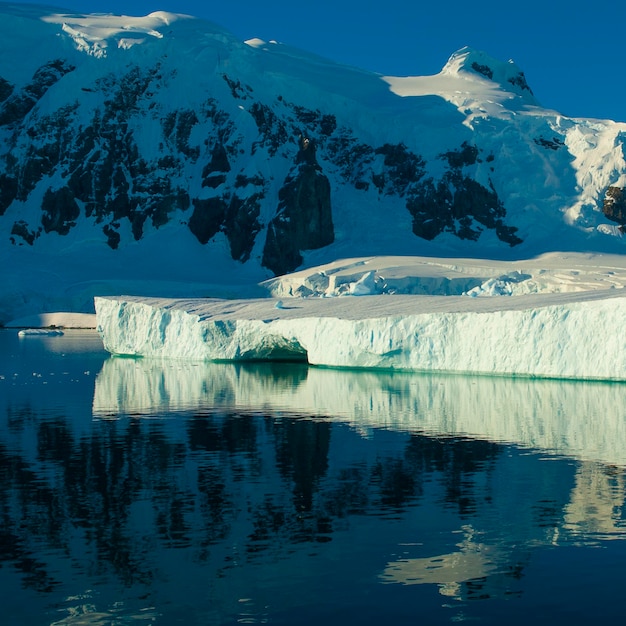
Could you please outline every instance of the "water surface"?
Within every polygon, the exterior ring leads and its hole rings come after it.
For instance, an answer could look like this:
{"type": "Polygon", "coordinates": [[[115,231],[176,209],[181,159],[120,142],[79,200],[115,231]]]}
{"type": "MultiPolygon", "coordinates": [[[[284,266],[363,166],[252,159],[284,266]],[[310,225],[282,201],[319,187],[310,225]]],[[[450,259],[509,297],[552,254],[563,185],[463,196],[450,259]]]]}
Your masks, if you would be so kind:
{"type": "Polygon", "coordinates": [[[18,337],[15,331],[0,330],[0,579],[3,598],[3,622],[14,624],[342,624],[444,624],[466,620],[486,624],[602,623],[622,618],[626,474],[626,388],[616,384],[315,369],[302,364],[210,364],[109,358],[93,331],[68,331],[63,337],[18,337]]]}

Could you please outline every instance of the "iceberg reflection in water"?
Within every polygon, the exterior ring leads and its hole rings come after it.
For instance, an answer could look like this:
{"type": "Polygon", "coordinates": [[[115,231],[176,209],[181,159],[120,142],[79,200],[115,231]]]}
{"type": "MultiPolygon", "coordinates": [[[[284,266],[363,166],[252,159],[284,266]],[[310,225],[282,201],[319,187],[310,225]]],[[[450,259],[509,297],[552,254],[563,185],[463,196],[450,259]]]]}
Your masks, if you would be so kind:
{"type": "Polygon", "coordinates": [[[177,360],[112,358],[106,360],[96,380],[93,414],[102,417],[136,413],[147,416],[165,411],[182,411],[204,406],[223,407],[246,411],[268,410],[338,420],[360,430],[379,428],[432,435],[465,436],[507,443],[580,459],[626,466],[626,384],[538,379],[311,368],[303,364],[239,364],[193,363],[177,360]]]}
{"type": "Polygon", "coordinates": [[[626,506],[625,399],[621,384],[313,369],[303,364],[220,364],[105,357],[89,343],[83,356],[71,332],[63,337],[9,343],[0,331],[0,495],[3,517],[0,584],[5,592],[4,616],[22,625],[95,623],[222,624],[248,623],[407,624],[472,620],[484,623],[555,623],[574,614],[583,622],[616,620],[620,616],[626,506]]]}
{"type": "MultiPolygon", "coordinates": [[[[365,440],[381,430],[418,435],[459,447],[471,440],[512,445],[545,461],[545,455],[581,460],[563,493],[535,501],[539,494],[527,490],[534,478],[521,481],[514,476],[501,495],[518,538],[524,535],[527,546],[622,538],[626,527],[622,514],[626,487],[623,472],[615,468],[626,465],[626,395],[621,384],[485,377],[432,375],[410,373],[353,371],[313,368],[296,364],[219,364],[161,360],[112,358],[106,361],[96,383],[93,414],[104,418],[123,415],[159,416],[163,411],[184,411],[207,406],[255,414],[264,413],[348,425],[365,440]],[[529,508],[541,509],[543,501],[553,503],[563,497],[557,517],[548,523],[533,521],[527,516],[529,508]]],[[[442,595],[462,597],[461,582],[484,578],[506,569],[511,547],[485,543],[493,528],[485,532],[466,523],[452,532],[463,535],[452,552],[417,558],[398,558],[387,563],[379,577],[381,581],[408,584],[436,583],[442,595]]],[[[338,458],[352,459],[349,448],[335,449],[338,458]]],[[[543,475],[545,468],[534,467],[533,471],[543,475]]],[[[480,463],[468,473],[485,469],[480,463]]],[[[511,538],[499,538],[507,546],[511,538]]]]}

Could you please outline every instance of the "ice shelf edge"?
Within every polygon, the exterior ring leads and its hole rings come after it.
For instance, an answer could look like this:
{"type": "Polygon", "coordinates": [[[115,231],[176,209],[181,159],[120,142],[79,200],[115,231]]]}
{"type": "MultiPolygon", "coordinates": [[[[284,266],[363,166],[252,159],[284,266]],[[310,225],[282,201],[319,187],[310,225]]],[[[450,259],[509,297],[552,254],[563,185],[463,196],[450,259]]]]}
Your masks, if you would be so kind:
{"type": "MultiPolygon", "coordinates": [[[[101,298],[95,299],[98,328],[106,350],[115,355],[218,361],[301,359],[318,366],[455,372],[596,380],[626,381],[626,339],[620,331],[626,318],[626,297],[567,302],[538,308],[485,311],[420,312],[417,301],[414,314],[393,314],[377,318],[345,319],[332,316],[312,316],[304,306],[301,315],[282,316],[279,309],[270,317],[250,315],[243,307],[240,317],[223,314],[223,304],[215,301],[181,303],[147,298],[101,298]]],[[[364,297],[357,305],[365,307],[364,297]]]]}

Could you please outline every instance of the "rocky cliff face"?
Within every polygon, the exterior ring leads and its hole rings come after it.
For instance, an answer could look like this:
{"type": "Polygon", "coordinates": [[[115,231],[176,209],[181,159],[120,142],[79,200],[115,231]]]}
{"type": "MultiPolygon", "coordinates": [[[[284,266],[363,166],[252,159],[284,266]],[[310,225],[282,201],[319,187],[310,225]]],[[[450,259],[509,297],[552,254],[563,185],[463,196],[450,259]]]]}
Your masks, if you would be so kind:
{"type": "Polygon", "coordinates": [[[317,158],[318,151],[339,172],[341,184],[353,186],[355,198],[372,188],[382,199],[397,198],[412,216],[414,234],[429,240],[446,231],[464,239],[478,239],[482,229],[491,228],[509,246],[522,241],[514,236],[515,227],[505,225],[506,210],[496,191],[463,174],[463,168],[477,163],[478,149],[465,143],[456,150],[439,156],[448,167],[438,182],[425,175],[424,159],[401,143],[377,145],[359,143],[352,128],[338,126],[334,113],[312,110],[298,104],[278,101],[274,107],[256,100],[254,90],[225,74],[223,78],[235,100],[253,100],[249,110],[259,134],[248,147],[231,114],[215,98],[207,98],[200,109],[178,109],[159,115],[159,97],[167,88],[167,78],[159,64],[149,67],[131,66],[123,76],[105,75],[83,90],[101,95],[102,104],[90,110],[88,123],[78,118],[79,101],[47,114],[29,114],[52,85],[74,69],[67,60],[57,59],[38,69],[28,85],[5,99],[0,110],[0,125],[11,133],[2,161],[0,210],[3,214],[13,202],[36,202],[39,210],[31,221],[15,220],[11,229],[11,243],[35,246],[39,237],[52,232],[65,236],[85,217],[100,226],[101,236],[113,250],[123,245],[120,224],[127,220],[135,241],[142,238],[146,224],[158,229],[182,217],[199,242],[207,246],[219,232],[227,237],[233,259],[248,261],[258,235],[263,234],[262,265],[277,274],[292,271],[303,262],[302,251],[329,246],[334,240],[332,186],[317,158]],[[268,207],[271,218],[263,224],[261,214],[271,180],[259,174],[248,176],[241,155],[252,157],[261,150],[269,161],[293,161],[280,187],[275,207],[268,207]],[[145,116],[152,117],[153,131],[160,139],[157,154],[142,151],[136,139],[145,116]],[[196,194],[180,174],[191,167],[197,172],[196,194]],[[190,137],[200,127],[205,138],[201,145],[194,144],[190,137]]]}
{"type": "Polygon", "coordinates": [[[175,16],[160,17],[161,35],[154,37],[155,13],[147,29],[149,42],[128,44],[128,32],[121,33],[107,54],[86,45],[89,33],[85,30],[80,45],[61,19],[49,19],[49,50],[28,75],[13,75],[0,68],[0,235],[8,246],[38,248],[45,237],[57,242],[87,227],[90,241],[121,253],[131,242],[142,242],[147,232],[184,229],[200,246],[227,248],[230,259],[281,274],[300,267],[309,251],[350,249],[365,253],[381,240],[402,241],[401,252],[425,253],[431,244],[457,242],[466,255],[473,243],[503,250],[524,249],[536,232],[529,214],[545,221],[539,230],[568,229],[561,214],[577,206],[586,227],[604,217],[624,225],[623,187],[617,186],[623,163],[616,165],[611,179],[593,182],[592,189],[581,197],[573,168],[575,144],[567,139],[577,126],[551,113],[539,116],[529,86],[520,70],[469,50],[452,56],[442,76],[500,98],[502,113],[491,113],[477,91],[458,103],[460,89],[450,89],[450,96],[434,91],[393,95],[381,78],[295,57],[262,42],[248,45],[234,41],[228,34],[197,21],[176,22],[175,16]],[[535,107],[531,115],[522,114],[529,104],[535,107]]]}
{"type": "Polygon", "coordinates": [[[315,153],[315,142],[309,138],[301,135],[295,165],[289,173],[283,186],[279,191],[279,203],[277,215],[270,221],[263,253],[263,265],[278,274],[286,273],[295,269],[303,262],[301,251],[323,247],[332,244],[334,237],[330,184],[328,178],[322,174],[315,153]]]}
{"type": "Polygon", "coordinates": [[[603,204],[603,211],[607,218],[619,224],[620,232],[626,232],[626,196],[624,188],[615,186],[608,186],[603,204]]]}

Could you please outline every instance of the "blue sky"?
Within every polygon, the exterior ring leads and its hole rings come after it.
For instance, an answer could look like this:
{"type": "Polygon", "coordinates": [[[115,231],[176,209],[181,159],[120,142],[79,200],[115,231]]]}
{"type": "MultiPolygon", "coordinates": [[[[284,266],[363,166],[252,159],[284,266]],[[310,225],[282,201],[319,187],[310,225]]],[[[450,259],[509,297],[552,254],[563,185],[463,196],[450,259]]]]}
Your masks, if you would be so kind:
{"type": "Polygon", "coordinates": [[[626,6],[612,0],[596,0],[592,3],[579,3],[575,0],[548,0],[463,2],[435,0],[427,4],[406,0],[310,0],[305,3],[294,0],[249,0],[212,2],[205,0],[53,0],[52,4],[75,11],[143,15],[158,10],[186,13],[212,21],[244,40],[253,37],[276,40],[357,67],[391,75],[425,75],[437,73],[452,53],[466,45],[480,49],[501,60],[513,59],[525,73],[530,86],[543,106],[555,109],[568,116],[607,118],[626,122],[626,84],[623,71],[626,61],[626,48],[622,32],[626,19],[626,6]]]}

